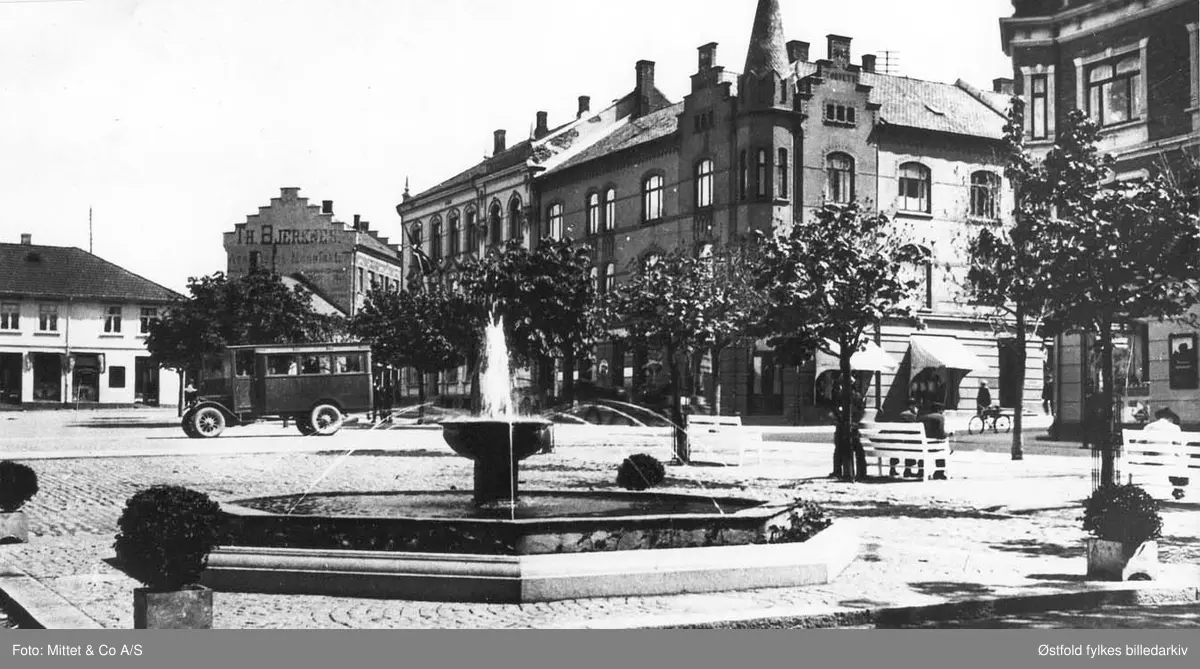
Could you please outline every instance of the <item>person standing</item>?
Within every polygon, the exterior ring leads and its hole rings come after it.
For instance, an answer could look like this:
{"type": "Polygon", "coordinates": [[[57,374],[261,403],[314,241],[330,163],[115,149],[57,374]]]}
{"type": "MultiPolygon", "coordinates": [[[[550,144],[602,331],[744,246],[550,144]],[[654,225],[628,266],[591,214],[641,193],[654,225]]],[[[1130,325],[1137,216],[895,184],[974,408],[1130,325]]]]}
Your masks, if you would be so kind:
{"type": "Polygon", "coordinates": [[[977,411],[981,416],[991,407],[992,403],[991,393],[986,380],[981,380],[980,382],[976,400],[977,404],[977,411]]]}

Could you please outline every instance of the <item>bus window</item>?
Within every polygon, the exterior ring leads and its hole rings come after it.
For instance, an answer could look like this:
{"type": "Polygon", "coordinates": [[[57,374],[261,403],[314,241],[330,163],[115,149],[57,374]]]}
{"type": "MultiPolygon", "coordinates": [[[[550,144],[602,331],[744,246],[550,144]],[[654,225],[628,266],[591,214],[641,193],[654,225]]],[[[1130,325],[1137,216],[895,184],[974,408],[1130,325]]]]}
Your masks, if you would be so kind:
{"type": "Polygon", "coordinates": [[[235,356],[236,376],[240,378],[252,377],[254,374],[254,351],[237,351],[235,356]]]}
{"type": "Polygon", "coordinates": [[[300,374],[325,374],[330,372],[330,365],[328,356],[322,355],[303,355],[300,367],[300,374]]]}
{"type": "Polygon", "coordinates": [[[268,374],[276,376],[287,375],[296,375],[298,372],[298,364],[295,356],[291,355],[270,355],[267,359],[268,374]]]}
{"type": "Polygon", "coordinates": [[[362,354],[341,354],[334,356],[334,371],[339,374],[360,373],[363,371],[363,363],[362,354]]]}

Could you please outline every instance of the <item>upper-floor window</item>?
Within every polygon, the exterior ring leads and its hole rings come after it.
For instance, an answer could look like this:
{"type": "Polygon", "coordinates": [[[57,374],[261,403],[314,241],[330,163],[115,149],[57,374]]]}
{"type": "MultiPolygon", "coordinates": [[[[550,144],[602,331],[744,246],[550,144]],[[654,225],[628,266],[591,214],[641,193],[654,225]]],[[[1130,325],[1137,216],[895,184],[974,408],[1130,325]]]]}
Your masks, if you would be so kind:
{"type": "Polygon", "coordinates": [[[465,221],[466,249],[468,253],[473,253],[479,250],[480,242],[483,236],[478,234],[478,223],[476,211],[472,208],[468,208],[465,213],[465,221]]]}
{"type": "Polygon", "coordinates": [[[503,233],[502,226],[502,210],[499,202],[494,202],[489,211],[489,226],[491,234],[490,241],[492,245],[498,245],[502,243],[502,237],[503,233]]]}
{"type": "Polygon", "coordinates": [[[644,180],[642,185],[643,201],[642,206],[644,222],[656,221],[663,217],[663,196],[664,180],[661,175],[651,175],[644,180]]]}
{"type": "Polygon", "coordinates": [[[1030,125],[1032,139],[1042,139],[1048,136],[1049,119],[1048,76],[1044,74],[1037,74],[1030,77],[1030,125]]]}
{"type": "Polygon", "coordinates": [[[105,308],[104,333],[121,333],[122,309],[120,305],[115,306],[109,306],[105,308]]]}
{"type": "Polygon", "coordinates": [[[523,216],[521,199],[515,196],[509,201],[509,239],[520,239],[522,236],[521,229],[523,221],[523,216]]]}
{"type": "Polygon", "coordinates": [[[458,255],[461,249],[461,222],[460,217],[457,211],[452,211],[448,216],[449,255],[453,256],[458,255]]]}
{"type": "Polygon", "coordinates": [[[826,103],[825,108],[824,119],[827,123],[851,125],[855,125],[855,108],[849,105],[833,103],[826,103]]]}
{"type": "Polygon", "coordinates": [[[39,307],[39,331],[46,332],[58,332],[58,305],[52,304],[41,304],[39,307]]]}
{"type": "Polygon", "coordinates": [[[593,291],[597,294],[601,293],[599,269],[593,265],[590,270],[590,280],[592,285],[593,291]]]}
{"type": "Polygon", "coordinates": [[[441,219],[435,217],[431,223],[431,259],[436,262],[442,260],[442,250],[443,246],[442,242],[443,232],[441,219]]]}
{"type": "Polygon", "coordinates": [[[249,251],[249,266],[251,270],[256,269],[261,263],[261,251],[249,251]]]}
{"type": "Polygon", "coordinates": [[[748,191],[748,171],[747,152],[743,149],[739,155],[739,198],[745,201],[748,191]]]}
{"type": "Polygon", "coordinates": [[[562,203],[555,203],[549,207],[547,214],[548,228],[548,236],[552,239],[563,239],[563,213],[564,209],[562,203]]]}
{"type": "MultiPolygon", "coordinates": [[[[364,277],[365,275],[365,270],[361,267],[357,267],[357,282],[358,292],[362,293],[366,292],[366,286],[364,277]]],[[[418,239],[413,241],[414,255],[420,248],[419,235],[418,239]]],[[[414,256],[414,262],[416,259],[414,256]]]]}
{"type": "Polygon", "coordinates": [[[1087,70],[1087,96],[1088,112],[1092,120],[1102,126],[1112,125],[1138,118],[1141,114],[1140,104],[1141,72],[1140,53],[1135,52],[1089,66],[1087,70]]]}
{"type": "Polygon", "coordinates": [[[602,224],[604,231],[610,231],[615,229],[615,220],[616,216],[615,211],[615,201],[616,203],[615,189],[609,187],[604,194],[604,214],[602,224]]]}
{"type": "Polygon", "coordinates": [[[611,262],[605,264],[605,271],[603,279],[603,291],[605,292],[613,290],[615,286],[615,264],[611,262]]]}
{"type": "Polygon", "coordinates": [[[765,198],[770,196],[771,169],[769,152],[765,149],[759,149],[756,155],[756,193],[759,198],[765,198]]]}
{"type": "Polygon", "coordinates": [[[854,162],[852,157],[844,153],[833,153],[826,157],[826,171],[827,175],[826,192],[826,200],[832,203],[847,204],[854,200],[855,181],[854,162]]]}
{"type": "Polygon", "coordinates": [[[777,170],[779,181],[777,192],[779,198],[786,199],[789,195],[789,189],[788,150],[783,148],[778,149],[777,170]]]}
{"type": "Polygon", "coordinates": [[[1000,217],[999,202],[999,197],[1001,180],[998,174],[986,171],[978,171],[971,174],[970,191],[971,196],[970,207],[970,216],[989,219],[996,219],[1000,217]]]}
{"type": "Polygon", "coordinates": [[[698,208],[707,207],[711,207],[713,203],[713,161],[710,159],[701,160],[696,166],[695,177],[695,206],[698,208]]]}
{"type": "Polygon", "coordinates": [[[154,307],[141,307],[139,318],[139,332],[142,334],[148,334],[152,324],[158,320],[158,309],[154,307]]]}
{"type": "Polygon", "coordinates": [[[20,305],[17,303],[0,303],[0,330],[19,330],[20,305]]]}
{"type": "Polygon", "coordinates": [[[378,288],[378,277],[374,271],[368,271],[369,283],[371,289],[374,290],[378,288]]]}
{"type": "Polygon", "coordinates": [[[589,235],[599,234],[600,228],[601,210],[599,193],[593,193],[588,194],[586,203],[587,231],[589,235]]]}
{"type": "Polygon", "coordinates": [[[899,208],[906,211],[926,213],[931,213],[931,177],[929,169],[920,163],[911,162],[900,165],[899,184],[899,208]]]}

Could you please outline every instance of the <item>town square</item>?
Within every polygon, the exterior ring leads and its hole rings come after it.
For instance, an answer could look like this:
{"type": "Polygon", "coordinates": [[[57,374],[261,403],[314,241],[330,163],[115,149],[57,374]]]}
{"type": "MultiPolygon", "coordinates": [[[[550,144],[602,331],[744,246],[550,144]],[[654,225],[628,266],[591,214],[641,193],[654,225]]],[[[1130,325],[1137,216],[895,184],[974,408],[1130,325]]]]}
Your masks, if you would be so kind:
{"type": "Polygon", "coordinates": [[[1200,24],[1194,0],[928,0],[924,27],[871,0],[827,7],[805,0],[615,4],[573,49],[562,25],[591,20],[573,3],[331,3],[215,8],[61,1],[0,4],[0,16],[55,37],[44,45],[12,33],[29,73],[0,77],[0,95],[31,101],[0,138],[16,205],[0,222],[0,627],[16,629],[1193,629],[1200,626],[1200,24]],[[74,208],[71,223],[43,224],[40,198],[52,187],[74,208]]]}

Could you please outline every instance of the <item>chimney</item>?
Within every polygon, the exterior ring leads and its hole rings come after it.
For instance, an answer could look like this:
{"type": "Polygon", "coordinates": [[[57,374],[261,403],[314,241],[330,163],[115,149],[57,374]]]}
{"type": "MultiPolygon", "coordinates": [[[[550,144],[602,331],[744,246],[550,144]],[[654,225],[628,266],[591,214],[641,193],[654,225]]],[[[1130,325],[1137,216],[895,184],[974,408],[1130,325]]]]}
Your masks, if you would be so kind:
{"type": "Polygon", "coordinates": [[[498,129],[494,131],[494,144],[493,155],[500,154],[506,150],[506,146],[505,139],[506,131],[502,129],[498,129]]]}
{"type": "Polygon", "coordinates": [[[323,200],[322,203],[321,214],[333,214],[333,200],[323,200]]]}
{"type": "Polygon", "coordinates": [[[32,237],[31,233],[22,233],[20,237],[20,241],[21,245],[32,245],[32,237]]]}
{"type": "Polygon", "coordinates": [[[361,222],[359,214],[354,214],[353,219],[353,229],[357,231],[361,231],[361,222]]]}
{"type": "Polygon", "coordinates": [[[590,111],[590,96],[578,96],[578,105],[577,118],[582,118],[582,116],[590,111]]]}
{"type": "Polygon", "coordinates": [[[832,34],[827,35],[827,59],[844,64],[850,61],[851,54],[850,45],[852,38],[832,34]]]}
{"type": "Polygon", "coordinates": [[[1014,81],[1010,78],[997,78],[993,80],[993,92],[1011,96],[1014,91],[1014,81]]]}
{"type": "Polygon", "coordinates": [[[654,86],[654,74],[655,62],[646,60],[639,60],[636,64],[635,108],[632,117],[637,118],[650,113],[650,99],[654,86]]]}
{"type": "Polygon", "coordinates": [[[548,113],[545,111],[538,111],[536,115],[536,125],[534,133],[534,140],[540,139],[549,133],[548,126],[548,113]]]}
{"type": "Polygon", "coordinates": [[[704,72],[709,70],[714,67],[716,60],[717,43],[713,42],[698,47],[698,72],[704,72]]]}
{"type": "Polygon", "coordinates": [[[873,73],[876,71],[876,55],[872,54],[864,54],[862,57],[862,69],[864,72],[873,73]]]}
{"type": "Polygon", "coordinates": [[[786,46],[789,62],[808,62],[809,56],[809,43],[804,41],[797,40],[787,41],[786,46]]]}

